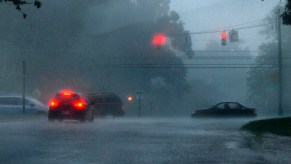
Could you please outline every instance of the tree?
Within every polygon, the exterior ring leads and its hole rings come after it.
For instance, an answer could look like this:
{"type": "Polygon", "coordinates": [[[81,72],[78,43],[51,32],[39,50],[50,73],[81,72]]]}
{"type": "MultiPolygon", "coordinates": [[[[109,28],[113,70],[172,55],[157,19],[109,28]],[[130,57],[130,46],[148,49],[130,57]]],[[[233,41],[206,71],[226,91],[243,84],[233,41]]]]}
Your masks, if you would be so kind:
{"type": "MultiPolygon", "coordinates": [[[[38,0],[34,0],[34,2],[32,2],[25,0],[3,0],[5,1],[4,2],[11,3],[16,7],[16,11],[17,10],[23,14],[23,16],[24,20],[27,16],[27,14],[22,11],[22,6],[24,5],[33,4],[36,8],[40,9],[38,8],[41,8],[42,4],[42,2],[38,0]]],[[[1,4],[3,1],[1,0],[0,1],[1,4]]]]}
{"type": "MultiPolygon", "coordinates": [[[[2,62],[7,69],[4,75],[11,75],[1,79],[1,82],[4,84],[6,92],[10,92],[16,93],[21,91],[21,84],[20,80],[15,80],[11,77],[16,77],[21,76],[21,64],[22,60],[27,60],[27,80],[29,85],[27,92],[29,93],[36,88],[45,88],[44,84],[53,91],[57,88],[62,87],[61,84],[75,82],[71,85],[76,86],[83,84],[86,86],[88,84],[66,80],[77,75],[73,74],[71,69],[63,69],[63,63],[70,54],[63,51],[66,46],[75,46],[76,40],[72,40],[71,38],[65,38],[65,36],[76,36],[82,29],[82,24],[83,14],[90,5],[98,5],[102,0],[84,4],[84,1],[75,1],[71,5],[71,1],[63,1],[61,2],[56,0],[54,1],[47,1],[46,6],[47,12],[39,12],[38,15],[31,15],[30,19],[23,20],[21,19],[11,19],[16,13],[3,5],[1,11],[0,18],[3,23],[0,24],[0,33],[2,37],[0,42],[2,62]],[[49,83],[47,79],[54,81],[49,83]],[[79,12],[82,14],[74,14],[79,12]],[[16,83],[11,83],[12,81],[16,83]]],[[[65,65],[72,68],[72,65],[69,66],[69,62],[65,65]]],[[[45,90],[41,90],[45,93],[50,93],[45,90]]]]}
{"type": "Polygon", "coordinates": [[[276,108],[277,103],[275,97],[277,97],[278,83],[278,69],[276,51],[276,46],[277,46],[275,42],[269,42],[271,43],[266,43],[261,45],[259,49],[260,53],[258,57],[257,57],[255,61],[256,67],[250,69],[249,74],[247,79],[249,90],[248,95],[249,101],[253,103],[254,105],[260,109],[261,109],[265,110],[260,112],[266,114],[274,113],[276,108]]]}
{"type": "MultiPolygon", "coordinates": [[[[87,62],[80,61],[80,65],[86,64],[91,66],[90,72],[86,73],[88,80],[96,84],[93,85],[95,90],[104,90],[117,92],[123,94],[133,94],[138,90],[146,91],[143,95],[152,99],[159,99],[160,104],[163,104],[164,110],[166,105],[176,101],[180,97],[187,92],[189,88],[186,82],[186,69],[181,59],[179,59],[171,49],[172,48],[182,52],[187,56],[194,55],[188,52],[191,50],[191,41],[185,43],[185,31],[177,13],[173,12],[168,13],[166,9],[151,9],[149,8],[160,6],[168,7],[168,1],[148,1],[144,5],[145,1],[139,1],[142,3],[134,6],[130,3],[126,3],[122,0],[121,8],[125,9],[130,14],[132,10],[137,11],[147,10],[152,17],[150,22],[148,17],[144,18],[146,22],[141,22],[130,24],[106,33],[94,36],[83,48],[88,47],[92,47],[92,52],[85,55],[91,61],[87,62]],[[158,32],[162,32],[168,37],[169,41],[167,45],[158,49],[150,44],[153,35],[158,32]],[[155,19],[155,11],[166,11],[155,19]],[[182,36],[175,37],[174,34],[182,34],[182,36]]],[[[128,17],[119,12],[120,17],[128,17]]],[[[86,70],[87,66],[82,67],[86,70]]]]}
{"type": "Polygon", "coordinates": [[[291,0],[287,0],[285,8],[285,10],[282,15],[283,23],[283,24],[287,25],[291,25],[291,0]]]}
{"type": "MultiPolygon", "coordinates": [[[[262,44],[259,49],[261,51],[255,61],[257,68],[250,69],[248,78],[249,96],[249,100],[255,104],[259,108],[263,110],[262,112],[266,114],[277,114],[277,110],[278,84],[278,39],[277,32],[271,24],[277,17],[278,6],[266,17],[266,21],[271,23],[261,31],[261,34],[265,36],[267,42],[262,44]]],[[[289,102],[291,92],[290,79],[291,81],[290,70],[290,53],[291,49],[289,45],[291,41],[291,33],[290,26],[282,26],[282,51],[283,73],[283,108],[289,108],[291,105],[289,102]]]]}
{"type": "MultiPolygon", "coordinates": [[[[187,72],[182,61],[178,58],[173,50],[178,51],[188,56],[193,56],[191,47],[192,43],[188,32],[184,30],[182,21],[180,19],[178,14],[169,10],[169,0],[146,1],[139,0],[134,3],[130,0],[102,1],[91,1],[85,4],[83,0],[75,0],[72,4],[71,0],[54,0],[46,2],[46,12],[39,12],[38,18],[32,17],[27,19],[25,24],[20,20],[12,20],[7,18],[8,13],[0,16],[4,23],[0,25],[0,33],[4,36],[8,36],[2,40],[2,42],[9,41],[11,45],[7,47],[9,52],[3,54],[3,56],[7,56],[12,62],[26,60],[28,67],[28,92],[32,91],[36,88],[40,89],[48,97],[43,97],[44,101],[57,90],[63,87],[69,87],[84,92],[114,92],[124,95],[130,92],[133,93],[137,90],[147,91],[149,93],[154,93],[158,90],[163,90],[165,94],[164,100],[171,101],[184,94],[188,89],[185,78],[187,72]],[[157,32],[161,32],[165,34],[169,40],[167,45],[158,50],[150,44],[151,37],[157,32]],[[188,42],[185,41],[185,37],[188,37],[188,42]]],[[[18,72],[10,72],[14,75],[18,72]]]]}

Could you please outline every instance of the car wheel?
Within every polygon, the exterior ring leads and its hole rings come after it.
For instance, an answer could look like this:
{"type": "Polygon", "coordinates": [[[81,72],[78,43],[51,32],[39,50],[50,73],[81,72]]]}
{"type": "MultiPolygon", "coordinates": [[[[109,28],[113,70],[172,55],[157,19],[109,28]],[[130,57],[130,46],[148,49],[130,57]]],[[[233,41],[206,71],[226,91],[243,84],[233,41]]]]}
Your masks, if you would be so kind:
{"type": "Polygon", "coordinates": [[[92,115],[88,116],[87,116],[86,120],[89,122],[93,122],[94,120],[94,116],[92,115]]]}
{"type": "Polygon", "coordinates": [[[105,112],[99,112],[94,114],[96,115],[96,116],[101,118],[106,117],[107,113],[105,112]]]}
{"type": "Polygon", "coordinates": [[[94,121],[94,117],[90,117],[92,118],[88,119],[88,122],[93,122],[94,121]]]}
{"type": "Polygon", "coordinates": [[[93,122],[94,118],[94,114],[93,110],[89,110],[86,114],[86,120],[90,122],[93,122]]]}
{"type": "Polygon", "coordinates": [[[124,116],[125,113],[121,111],[115,111],[113,115],[116,117],[120,117],[124,116]]]}
{"type": "Polygon", "coordinates": [[[53,113],[49,113],[48,117],[48,121],[52,122],[56,120],[56,117],[51,114],[53,113]]]}
{"type": "Polygon", "coordinates": [[[94,121],[94,117],[93,112],[92,113],[88,119],[89,122],[93,122],[94,121]]]}

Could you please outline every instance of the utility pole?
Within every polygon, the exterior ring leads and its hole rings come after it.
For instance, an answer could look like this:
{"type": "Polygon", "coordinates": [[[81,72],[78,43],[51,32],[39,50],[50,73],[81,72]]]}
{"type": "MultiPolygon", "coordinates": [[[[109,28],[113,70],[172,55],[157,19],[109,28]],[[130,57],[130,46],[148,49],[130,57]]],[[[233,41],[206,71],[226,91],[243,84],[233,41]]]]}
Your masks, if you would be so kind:
{"type": "Polygon", "coordinates": [[[139,109],[138,114],[140,118],[141,116],[141,100],[142,92],[140,91],[137,92],[138,100],[138,111],[139,109]]]}
{"type": "Polygon", "coordinates": [[[282,86],[283,88],[282,81],[283,83],[282,78],[282,47],[281,27],[281,12],[279,8],[278,10],[277,17],[278,21],[277,19],[278,26],[277,24],[278,32],[278,115],[281,116],[283,115],[283,110],[282,106],[283,102],[282,97],[283,99],[282,92],[282,86]]]}
{"type": "Polygon", "coordinates": [[[150,101],[150,115],[152,118],[153,114],[153,101],[150,101]]]}
{"type": "Polygon", "coordinates": [[[27,84],[25,84],[26,78],[26,64],[25,60],[22,61],[22,65],[23,69],[22,67],[23,72],[22,87],[22,101],[23,111],[22,111],[24,115],[25,111],[25,93],[26,89],[25,85],[27,84]]]}

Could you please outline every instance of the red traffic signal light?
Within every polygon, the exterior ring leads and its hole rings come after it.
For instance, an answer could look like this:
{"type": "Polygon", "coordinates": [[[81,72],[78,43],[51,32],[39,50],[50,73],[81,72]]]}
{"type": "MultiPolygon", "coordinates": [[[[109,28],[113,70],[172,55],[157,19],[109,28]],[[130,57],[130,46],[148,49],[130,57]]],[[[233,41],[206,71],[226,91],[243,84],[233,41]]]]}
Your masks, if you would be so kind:
{"type": "Polygon", "coordinates": [[[227,34],[224,30],[222,33],[221,31],[221,39],[226,39],[227,38],[227,34]]]}
{"type": "Polygon", "coordinates": [[[159,46],[157,47],[164,45],[165,44],[167,40],[164,34],[160,33],[155,35],[154,35],[152,39],[152,41],[151,41],[154,46],[159,46]]]}
{"type": "Polygon", "coordinates": [[[226,44],[227,34],[224,30],[222,33],[221,31],[221,42],[224,47],[226,44]]]}

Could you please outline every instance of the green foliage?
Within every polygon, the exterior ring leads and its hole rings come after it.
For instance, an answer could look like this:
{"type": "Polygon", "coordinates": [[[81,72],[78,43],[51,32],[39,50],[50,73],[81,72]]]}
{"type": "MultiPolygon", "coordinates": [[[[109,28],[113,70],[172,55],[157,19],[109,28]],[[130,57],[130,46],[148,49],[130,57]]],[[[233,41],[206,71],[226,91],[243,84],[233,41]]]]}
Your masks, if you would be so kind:
{"type": "MultiPolygon", "coordinates": [[[[267,42],[263,43],[259,48],[260,52],[256,58],[255,63],[258,68],[254,68],[250,69],[249,74],[247,79],[248,83],[248,94],[249,101],[253,102],[257,108],[262,109],[261,113],[268,114],[277,114],[278,86],[278,35],[277,30],[275,24],[271,25],[277,17],[278,5],[268,16],[267,14],[265,21],[270,23],[270,25],[265,27],[260,33],[261,35],[265,36],[267,42]],[[260,68],[262,67],[269,67],[267,68],[260,68]]],[[[291,41],[291,33],[290,26],[286,26],[282,25],[282,47],[283,81],[283,108],[288,109],[291,105],[289,102],[291,90],[290,82],[291,78],[290,73],[290,52],[291,48],[289,44],[291,41]]]]}
{"type": "Polygon", "coordinates": [[[291,124],[291,118],[289,117],[285,117],[287,118],[283,118],[269,119],[263,120],[253,121],[241,127],[241,130],[249,131],[254,133],[258,136],[265,133],[271,133],[284,136],[291,136],[291,128],[290,130],[291,124]]]}
{"type": "Polygon", "coordinates": [[[283,23],[283,24],[287,25],[291,25],[291,0],[287,0],[285,8],[285,10],[282,15],[283,23]]]}
{"type": "Polygon", "coordinates": [[[250,69],[249,74],[247,79],[247,83],[249,88],[248,97],[250,102],[251,102],[256,106],[262,108],[265,110],[271,109],[271,110],[275,109],[275,102],[270,100],[274,100],[274,97],[277,97],[277,89],[278,75],[277,58],[277,54],[275,50],[276,50],[276,43],[267,43],[262,45],[261,45],[259,49],[261,51],[259,55],[256,59],[255,61],[256,67],[250,69]]]}
{"type": "MultiPolygon", "coordinates": [[[[46,2],[45,9],[36,16],[31,15],[24,23],[23,20],[12,19],[8,18],[9,12],[5,15],[0,15],[1,18],[4,23],[0,25],[0,34],[7,37],[2,42],[10,42],[9,49],[10,54],[3,54],[10,59],[11,63],[6,62],[8,67],[12,64],[18,64],[25,59],[27,63],[27,72],[28,94],[37,88],[42,92],[43,99],[45,100],[58,89],[63,88],[70,88],[85,92],[116,92],[122,95],[130,94],[134,94],[137,90],[141,90],[148,94],[163,90],[165,94],[163,98],[169,101],[186,93],[189,88],[186,82],[186,70],[183,66],[183,62],[176,56],[172,49],[179,51],[190,57],[194,55],[191,52],[191,39],[187,31],[185,31],[178,14],[169,10],[169,0],[144,1],[140,0],[135,4],[130,0],[102,1],[91,1],[87,3],[83,1],[79,0],[72,2],[68,0],[62,1],[53,0],[46,2]],[[166,34],[169,40],[168,45],[162,47],[158,50],[150,44],[151,38],[157,31],[166,34]],[[178,68],[160,68],[158,67],[175,64],[181,66],[178,68]],[[182,34],[186,34],[181,37],[176,37],[175,34],[182,34]],[[188,42],[185,44],[185,37],[188,37],[188,42]],[[149,65],[158,68],[146,68],[149,65]],[[161,82],[155,83],[156,79],[161,82]],[[136,68],[132,68],[135,64],[136,68]]],[[[19,71],[13,72],[10,70],[11,75],[22,75],[19,71]]]]}
{"type": "MultiPolygon", "coordinates": [[[[183,67],[183,63],[180,59],[176,57],[175,53],[171,51],[170,46],[188,55],[187,50],[191,49],[191,43],[186,44],[184,38],[176,37],[170,37],[176,34],[184,33],[184,29],[177,13],[173,12],[168,13],[168,1],[160,1],[160,3],[164,5],[158,5],[158,1],[149,3],[152,5],[146,4],[149,6],[164,6],[158,10],[165,12],[153,22],[143,22],[131,24],[126,26],[104,34],[97,35],[89,41],[90,45],[84,45],[84,48],[89,46],[95,51],[86,55],[91,60],[82,64],[91,65],[90,73],[87,73],[86,78],[90,79],[89,81],[96,84],[92,84],[95,90],[117,91],[123,94],[135,94],[136,90],[141,90],[150,95],[151,99],[155,99],[159,97],[160,101],[164,100],[171,101],[171,100],[181,96],[188,91],[189,87],[186,83],[186,69],[183,67]],[[158,49],[150,44],[153,35],[159,32],[164,33],[171,41],[169,44],[158,49]],[[168,68],[174,65],[175,66],[182,66],[177,68],[168,68]],[[98,79],[110,79],[105,82],[102,80],[95,80],[98,79]],[[157,78],[159,82],[156,84],[157,78]]],[[[145,7],[144,0],[143,3],[136,6],[138,8],[142,7],[143,11],[145,7]]],[[[85,65],[80,68],[86,68],[85,65]]],[[[85,70],[81,72],[86,72],[85,70]]]]}

